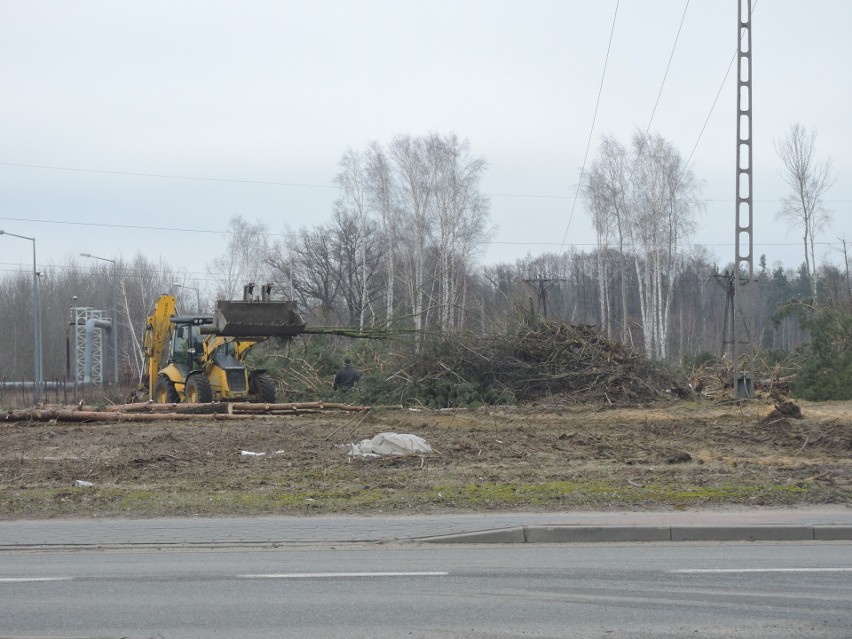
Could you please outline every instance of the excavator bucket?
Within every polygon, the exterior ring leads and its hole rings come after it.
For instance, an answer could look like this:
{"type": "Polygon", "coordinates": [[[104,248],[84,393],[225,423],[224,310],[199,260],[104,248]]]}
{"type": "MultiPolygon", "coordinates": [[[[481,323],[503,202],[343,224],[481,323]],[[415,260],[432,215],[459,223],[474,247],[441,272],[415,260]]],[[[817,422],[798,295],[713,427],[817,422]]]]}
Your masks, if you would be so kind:
{"type": "Polygon", "coordinates": [[[216,304],[211,332],[222,336],[245,337],[293,337],[302,333],[305,327],[305,323],[297,311],[295,301],[231,301],[219,300],[216,304]]]}

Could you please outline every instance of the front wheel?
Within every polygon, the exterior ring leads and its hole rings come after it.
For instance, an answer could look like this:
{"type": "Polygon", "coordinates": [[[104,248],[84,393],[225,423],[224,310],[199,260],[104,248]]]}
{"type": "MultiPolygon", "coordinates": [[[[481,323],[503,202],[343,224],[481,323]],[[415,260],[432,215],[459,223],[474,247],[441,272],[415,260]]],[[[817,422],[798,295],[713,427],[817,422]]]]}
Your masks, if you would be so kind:
{"type": "Polygon", "coordinates": [[[185,394],[186,403],[210,403],[213,399],[212,389],[209,381],[204,375],[196,374],[189,378],[186,383],[185,394]]]}
{"type": "Polygon", "coordinates": [[[250,392],[254,397],[254,401],[264,403],[276,403],[276,384],[272,377],[267,373],[253,373],[250,379],[250,392]]]}
{"type": "Polygon", "coordinates": [[[162,375],[158,377],[154,390],[154,401],[159,404],[178,403],[180,400],[179,396],[174,384],[167,376],[162,375]]]}

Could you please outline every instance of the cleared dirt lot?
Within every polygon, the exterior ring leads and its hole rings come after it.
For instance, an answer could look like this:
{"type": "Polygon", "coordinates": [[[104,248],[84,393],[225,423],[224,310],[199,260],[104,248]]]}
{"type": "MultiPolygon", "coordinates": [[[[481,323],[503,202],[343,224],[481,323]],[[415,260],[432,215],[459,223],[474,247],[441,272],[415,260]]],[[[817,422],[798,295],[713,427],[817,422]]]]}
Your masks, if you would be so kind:
{"type": "Polygon", "coordinates": [[[719,505],[779,505],[852,503],[852,402],[800,403],[803,419],[769,414],[775,406],[770,399],[742,403],[701,401],[671,402],[636,408],[546,406],[437,411],[389,410],[360,413],[330,412],[225,419],[202,415],[190,420],[96,424],[59,422],[3,422],[0,428],[0,516],[6,518],[72,516],[141,516],[202,514],[437,512],[447,511],[683,508],[719,505]],[[368,459],[349,457],[348,445],[381,432],[411,433],[423,437],[435,450],[428,456],[368,459]],[[93,485],[75,486],[78,479],[93,485]]]}

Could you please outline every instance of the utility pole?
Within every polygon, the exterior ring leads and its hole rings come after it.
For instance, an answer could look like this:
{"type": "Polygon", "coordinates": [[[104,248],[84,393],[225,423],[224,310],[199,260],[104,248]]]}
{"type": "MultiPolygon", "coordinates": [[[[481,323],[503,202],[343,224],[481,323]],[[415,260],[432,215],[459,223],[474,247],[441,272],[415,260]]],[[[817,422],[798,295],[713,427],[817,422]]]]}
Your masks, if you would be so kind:
{"type": "Polygon", "coordinates": [[[543,318],[547,320],[547,294],[550,289],[564,279],[552,279],[541,277],[523,279],[524,283],[528,285],[536,293],[538,301],[538,307],[543,318]]]}
{"type": "Polygon", "coordinates": [[[200,288],[186,285],[179,284],[181,283],[174,282],[172,285],[176,288],[183,288],[195,291],[196,295],[196,303],[197,301],[196,309],[196,313],[200,314],[202,312],[200,298],[200,288]]]}
{"type": "Polygon", "coordinates": [[[751,30],[752,0],[738,0],[738,38],[737,127],[736,214],[735,259],[733,277],[733,320],[731,324],[731,356],[733,368],[733,395],[735,399],[748,399],[753,397],[753,384],[751,371],[739,371],[739,347],[750,344],[752,329],[751,325],[754,320],[753,305],[743,298],[743,293],[751,293],[754,285],[753,268],[753,245],[752,112],[752,43],[751,30]],[[741,339],[738,334],[737,325],[740,318],[745,334],[741,339]]]}

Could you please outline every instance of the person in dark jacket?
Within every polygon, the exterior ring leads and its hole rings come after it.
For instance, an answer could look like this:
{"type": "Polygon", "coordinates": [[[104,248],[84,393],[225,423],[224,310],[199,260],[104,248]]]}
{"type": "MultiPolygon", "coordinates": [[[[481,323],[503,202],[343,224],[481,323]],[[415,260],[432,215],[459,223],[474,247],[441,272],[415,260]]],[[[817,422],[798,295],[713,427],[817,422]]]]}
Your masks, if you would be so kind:
{"type": "Polygon", "coordinates": [[[344,361],[343,367],[339,369],[335,376],[333,387],[334,390],[348,391],[352,389],[357,381],[360,379],[360,374],[351,364],[351,360],[347,357],[344,361]]]}

